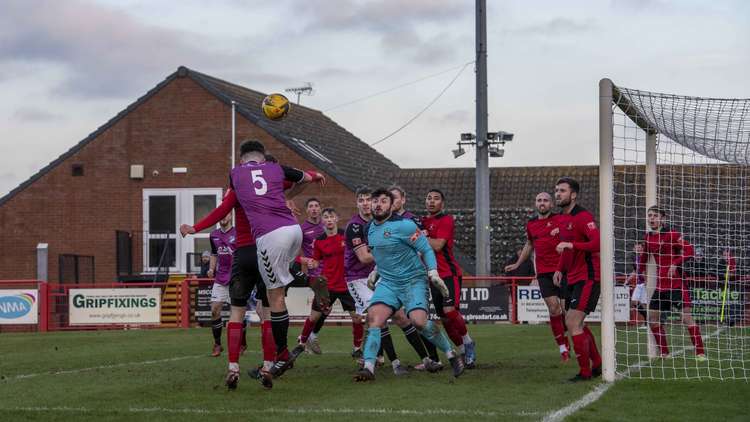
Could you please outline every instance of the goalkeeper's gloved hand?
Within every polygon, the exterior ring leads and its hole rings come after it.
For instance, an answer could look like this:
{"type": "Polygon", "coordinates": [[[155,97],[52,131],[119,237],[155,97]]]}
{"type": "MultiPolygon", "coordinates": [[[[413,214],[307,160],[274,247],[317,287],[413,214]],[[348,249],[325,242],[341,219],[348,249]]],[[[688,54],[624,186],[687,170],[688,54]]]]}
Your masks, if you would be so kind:
{"type": "Polygon", "coordinates": [[[377,267],[375,267],[372,272],[368,275],[367,282],[368,288],[372,290],[375,290],[375,286],[378,281],[380,277],[377,271],[377,267]]]}
{"type": "Polygon", "coordinates": [[[449,298],[449,291],[446,285],[439,275],[437,270],[433,269],[428,271],[428,277],[430,281],[440,292],[444,298],[449,298]]]}

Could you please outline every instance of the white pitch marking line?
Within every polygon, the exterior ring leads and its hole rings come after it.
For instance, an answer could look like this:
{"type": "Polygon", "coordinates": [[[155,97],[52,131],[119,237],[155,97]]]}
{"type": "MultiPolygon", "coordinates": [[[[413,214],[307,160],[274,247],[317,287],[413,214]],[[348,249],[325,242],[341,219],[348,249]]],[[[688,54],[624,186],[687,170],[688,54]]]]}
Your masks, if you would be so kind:
{"type": "Polygon", "coordinates": [[[189,359],[194,359],[207,356],[203,354],[201,355],[197,355],[177,357],[155,360],[151,360],[135,362],[129,362],[116,364],[65,370],[36,373],[17,375],[10,379],[25,379],[49,375],[62,375],[79,373],[100,370],[113,369],[131,366],[139,366],[163,363],[178,361],[189,359]]]}
{"type": "MultiPolygon", "coordinates": [[[[66,370],[54,371],[38,373],[24,374],[8,377],[5,379],[16,379],[14,380],[33,378],[41,376],[56,375],[63,375],[87,372],[98,370],[114,369],[123,367],[134,366],[139,366],[163,363],[171,362],[189,359],[194,359],[209,356],[206,354],[202,354],[200,355],[195,355],[169,358],[158,360],[153,360],[134,362],[129,362],[117,364],[99,366],[66,370]]],[[[330,355],[349,355],[351,352],[334,351],[324,352],[330,355]]],[[[247,350],[246,353],[260,353],[260,351],[255,351],[247,350]]]]}
{"type": "Polygon", "coordinates": [[[362,409],[350,408],[293,408],[281,409],[275,408],[238,410],[220,409],[184,408],[183,409],[154,407],[148,408],[131,407],[126,409],[95,409],[79,407],[52,407],[38,406],[36,407],[27,407],[5,408],[0,410],[5,411],[40,412],[58,412],[81,413],[108,412],[143,414],[156,414],[160,413],[173,414],[227,415],[250,415],[258,413],[308,415],[314,414],[333,415],[350,415],[367,414],[405,416],[418,416],[425,415],[494,418],[511,415],[518,416],[537,416],[539,412],[522,411],[513,413],[486,411],[476,411],[449,409],[421,409],[417,410],[407,409],[379,408],[366,408],[362,409]]]}
{"type": "MultiPolygon", "coordinates": [[[[596,401],[614,385],[614,382],[610,383],[605,382],[599,385],[592,391],[588,393],[576,401],[567,406],[547,414],[542,420],[544,422],[558,422],[596,401]]],[[[649,364],[648,360],[641,361],[628,367],[624,374],[620,378],[628,374],[635,369],[639,369],[649,364]]],[[[683,347],[672,354],[671,357],[675,357],[681,355],[691,347],[683,347]]],[[[705,337],[705,339],[711,338],[718,335],[723,330],[720,328],[711,334],[705,337]]]]}

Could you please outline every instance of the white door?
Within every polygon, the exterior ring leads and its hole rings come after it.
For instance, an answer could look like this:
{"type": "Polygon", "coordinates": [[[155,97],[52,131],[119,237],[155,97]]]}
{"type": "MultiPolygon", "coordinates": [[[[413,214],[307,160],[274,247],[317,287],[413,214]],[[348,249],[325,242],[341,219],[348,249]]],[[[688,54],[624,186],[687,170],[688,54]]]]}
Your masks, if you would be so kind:
{"type": "Polygon", "coordinates": [[[183,239],[178,232],[180,224],[193,224],[203,217],[216,207],[220,200],[222,192],[221,188],[204,188],[200,189],[143,189],[143,270],[146,274],[155,272],[160,268],[168,267],[170,272],[185,273],[187,266],[186,257],[188,253],[201,252],[205,250],[210,250],[209,235],[212,228],[183,239]]]}

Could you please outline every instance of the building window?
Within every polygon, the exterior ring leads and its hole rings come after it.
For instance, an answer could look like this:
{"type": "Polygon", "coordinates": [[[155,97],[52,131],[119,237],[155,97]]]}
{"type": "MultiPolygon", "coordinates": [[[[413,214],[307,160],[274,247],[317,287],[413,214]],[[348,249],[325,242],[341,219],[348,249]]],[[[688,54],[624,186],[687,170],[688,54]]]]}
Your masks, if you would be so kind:
{"type": "Polygon", "coordinates": [[[72,164],[72,176],[76,177],[79,176],[83,176],[84,174],[84,169],[83,164],[72,164]]]}
{"type": "Polygon", "coordinates": [[[210,250],[209,235],[212,228],[207,229],[200,233],[183,238],[179,235],[179,225],[184,224],[192,224],[207,214],[216,207],[221,198],[222,192],[221,188],[210,188],[206,189],[143,189],[143,273],[150,273],[162,271],[168,268],[170,272],[185,273],[187,266],[187,255],[194,253],[199,253],[205,250],[210,250]]]}

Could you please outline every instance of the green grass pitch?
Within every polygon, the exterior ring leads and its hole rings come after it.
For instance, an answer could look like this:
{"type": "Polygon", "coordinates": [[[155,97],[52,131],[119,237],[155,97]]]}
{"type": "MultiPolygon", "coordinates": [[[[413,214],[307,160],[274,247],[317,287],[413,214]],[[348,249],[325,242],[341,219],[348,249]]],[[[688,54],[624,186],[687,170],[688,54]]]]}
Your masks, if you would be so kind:
{"type": "MultiPolygon", "coordinates": [[[[325,327],[320,335],[324,355],[302,355],[295,366],[268,392],[243,372],[260,361],[258,327],[249,330],[249,350],[242,358],[243,377],[237,391],[227,391],[223,384],[227,357],[210,358],[211,333],[209,329],[75,332],[0,334],[0,421],[41,420],[109,421],[116,420],[203,421],[212,420],[315,420],[340,421],[399,420],[420,421],[453,420],[541,420],[554,411],[566,407],[601,385],[601,381],[579,384],[563,382],[578,370],[574,361],[562,364],[547,326],[471,325],[469,330],[477,342],[479,366],[455,381],[448,370],[435,374],[413,372],[406,377],[395,378],[388,364],[379,370],[374,384],[353,383],[355,363],[349,356],[351,345],[350,327],[325,327]]],[[[629,379],[616,382],[600,399],[570,415],[567,420],[635,421],[748,420],[750,409],[750,384],[744,381],[659,381],[629,379]]],[[[398,353],[404,363],[415,364],[418,360],[399,329],[392,329],[398,353]]],[[[290,328],[290,339],[298,334],[300,327],[290,328]]]]}

